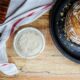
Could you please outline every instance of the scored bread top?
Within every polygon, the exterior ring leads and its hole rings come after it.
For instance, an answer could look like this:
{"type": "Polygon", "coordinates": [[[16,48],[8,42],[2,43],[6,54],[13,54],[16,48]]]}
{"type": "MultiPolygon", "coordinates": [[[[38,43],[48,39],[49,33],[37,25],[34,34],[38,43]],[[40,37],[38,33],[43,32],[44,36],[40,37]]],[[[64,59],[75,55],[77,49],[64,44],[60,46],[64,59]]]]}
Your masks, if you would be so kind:
{"type": "Polygon", "coordinates": [[[65,30],[67,37],[68,40],[70,40],[75,43],[79,45],[80,45],[80,1],[77,1],[72,7],[69,11],[67,16],[66,17],[65,26],[65,30]]]}

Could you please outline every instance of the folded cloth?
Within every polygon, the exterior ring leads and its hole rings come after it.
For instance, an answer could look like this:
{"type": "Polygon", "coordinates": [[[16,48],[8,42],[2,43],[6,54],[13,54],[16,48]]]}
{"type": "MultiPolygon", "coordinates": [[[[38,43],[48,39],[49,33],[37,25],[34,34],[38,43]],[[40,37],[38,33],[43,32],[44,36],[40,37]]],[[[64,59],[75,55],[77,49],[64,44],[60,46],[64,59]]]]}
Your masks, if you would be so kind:
{"type": "Polygon", "coordinates": [[[19,71],[16,66],[15,64],[11,63],[8,62],[8,59],[6,49],[6,43],[9,37],[21,26],[25,24],[31,23],[32,22],[37,19],[41,16],[46,12],[49,11],[54,4],[56,0],[11,0],[8,10],[6,17],[6,19],[4,23],[2,24],[0,24],[0,33],[2,33],[1,37],[0,38],[0,71],[1,71],[5,74],[9,76],[11,76],[17,74],[19,71]]]}

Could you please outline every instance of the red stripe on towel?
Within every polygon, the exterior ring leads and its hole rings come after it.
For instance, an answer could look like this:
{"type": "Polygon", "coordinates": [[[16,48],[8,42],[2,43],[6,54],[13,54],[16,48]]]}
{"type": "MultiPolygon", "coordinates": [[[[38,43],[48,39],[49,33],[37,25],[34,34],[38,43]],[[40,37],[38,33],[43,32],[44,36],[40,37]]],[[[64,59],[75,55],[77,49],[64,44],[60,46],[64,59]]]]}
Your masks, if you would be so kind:
{"type": "Polygon", "coordinates": [[[17,24],[23,20],[23,19],[27,17],[31,17],[34,13],[35,12],[31,12],[31,13],[27,15],[27,16],[20,19],[16,21],[13,25],[11,30],[10,35],[15,32],[14,31],[14,30],[17,24]]]}
{"type": "Polygon", "coordinates": [[[4,64],[1,66],[7,66],[9,64],[4,64]]]}
{"type": "Polygon", "coordinates": [[[47,9],[49,7],[53,5],[53,3],[49,4],[48,4],[42,9],[47,9]]]}

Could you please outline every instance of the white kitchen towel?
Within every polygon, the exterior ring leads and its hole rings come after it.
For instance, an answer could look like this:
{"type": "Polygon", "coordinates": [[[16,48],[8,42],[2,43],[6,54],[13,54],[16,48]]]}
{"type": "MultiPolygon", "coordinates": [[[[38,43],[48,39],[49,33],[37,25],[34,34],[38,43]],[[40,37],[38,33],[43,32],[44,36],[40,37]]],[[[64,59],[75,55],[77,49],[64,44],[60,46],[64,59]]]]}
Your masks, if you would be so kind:
{"type": "Polygon", "coordinates": [[[0,71],[9,76],[11,76],[17,74],[19,71],[16,66],[15,64],[11,63],[8,62],[8,59],[6,49],[6,43],[9,37],[21,26],[25,24],[31,23],[32,22],[37,19],[45,13],[51,9],[51,8],[54,4],[56,0],[11,0],[8,10],[6,17],[6,19],[4,23],[2,24],[0,24],[0,33],[2,33],[1,37],[0,38],[0,71]]]}

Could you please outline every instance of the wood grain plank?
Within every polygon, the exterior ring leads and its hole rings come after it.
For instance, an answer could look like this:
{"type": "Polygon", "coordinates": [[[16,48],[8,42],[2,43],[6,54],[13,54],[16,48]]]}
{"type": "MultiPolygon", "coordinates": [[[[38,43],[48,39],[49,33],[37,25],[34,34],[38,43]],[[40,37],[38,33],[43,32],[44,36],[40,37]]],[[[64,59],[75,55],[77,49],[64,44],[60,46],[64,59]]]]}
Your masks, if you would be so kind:
{"type": "Polygon", "coordinates": [[[80,65],[73,62],[63,56],[55,46],[51,38],[49,30],[49,15],[48,13],[44,15],[40,18],[34,22],[23,26],[18,30],[16,31],[15,35],[12,35],[8,41],[7,44],[7,52],[9,57],[9,61],[12,62],[13,62],[17,65],[18,69],[20,69],[21,72],[17,75],[13,77],[8,77],[2,74],[0,74],[0,80],[19,80],[17,79],[22,80],[72,80],[70,79],[76,80],[80,80],[80,65]],[[17,55],[16,54],[13,48],[13,41],[14,37],[19,30],[26,27],[30,27],[28,26],[32,26],[40,30],[44,35],[46,41],[46,45],[45,49],[42,54],[41,54],[37,57],[34,59],[28,60],[28,59],[26,60],[21,58],[17,55]]]}
{"type": "Polygon", "coordinates": [[[0,24],[4,22],[6,15],[7,11],[10,1],[11,0],[0,0],[0,24]]]}

